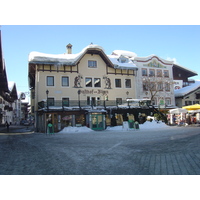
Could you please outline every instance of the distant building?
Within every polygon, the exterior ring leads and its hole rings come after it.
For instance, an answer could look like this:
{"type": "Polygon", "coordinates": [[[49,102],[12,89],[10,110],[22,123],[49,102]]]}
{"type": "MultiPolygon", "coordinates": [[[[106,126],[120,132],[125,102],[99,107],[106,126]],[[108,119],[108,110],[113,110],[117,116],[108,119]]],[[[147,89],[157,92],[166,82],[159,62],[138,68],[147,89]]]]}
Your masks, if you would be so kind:
{"type": "Polygon", "coordinates": [[[7,120],[8,123],[15,123],[16,119],[15,110],[15,106],[17,98],[17,93],[16,84],[13,82],[9,84],[7,77],[6,68],[3,56],[1,38],[1,29],[0,32],[0,125],[5,124],[7,120]]]}
{"type": "Polygon", "coordinates": [[[173,77],[175,84],[175,86],[180,86],[174,89],[179,89],[183,87],[185,87],[189,85],[189,78],[194,76],[198,75],[195,71],[188,69],[187,68],[177,64],[173,64],[173,77]]]}
{"type": "Polygon", "coordinates": [[[179,108],[180,107],[196,104],[199,104],[200,102],[200,81],[194,81],[196,82],[192,83],[188,86],[187,86],[175,91],[175,94],[176,104],[179,108]]]}

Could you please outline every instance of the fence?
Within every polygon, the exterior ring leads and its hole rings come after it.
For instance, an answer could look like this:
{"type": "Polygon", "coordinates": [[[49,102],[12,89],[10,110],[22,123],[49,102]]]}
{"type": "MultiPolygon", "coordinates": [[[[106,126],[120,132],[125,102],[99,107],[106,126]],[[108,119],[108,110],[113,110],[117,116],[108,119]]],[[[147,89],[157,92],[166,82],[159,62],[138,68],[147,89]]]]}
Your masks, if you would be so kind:
{"type": "Polygon", "coordinates": [[[49,103],[42,101],[37,103],[39,108],[43,108],[52,106],[59,107],[79,107],[90,106],[94,107],[98,106],[102,107],[113,106],[118,106],[123,104],[126,105],[127,103],[127,101],[125,100],[120,102],[120,103],[115,100],[97,100],[93,101],[81,100],[80,101],[76,100],[68,100],[70,101],[63,100],[65,101],[60,100],[56,100],[52,101],[47,102],[49,103]]]}

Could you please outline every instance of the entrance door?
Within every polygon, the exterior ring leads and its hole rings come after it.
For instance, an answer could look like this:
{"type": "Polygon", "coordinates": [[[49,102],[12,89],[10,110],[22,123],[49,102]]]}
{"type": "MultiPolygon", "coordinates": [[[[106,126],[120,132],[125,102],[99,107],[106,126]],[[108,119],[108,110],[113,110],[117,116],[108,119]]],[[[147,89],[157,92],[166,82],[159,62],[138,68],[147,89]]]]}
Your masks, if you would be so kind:
{"type": "Polygon", "coordinates": [[[103,130],[104,128],[105,121],[104,123],[103,120],[103,115],[101,114],[91,114],[92,124],[92,129],[95,130],[103,130]]]}
{"type": "Polygon", "coordinates": [[[58,117],[56,113],[49,113],[47,114],[46,115],[47,123],[50,122],[52,123],[54,128],[54,132],[57,132],[58,130],[58,117]]]}

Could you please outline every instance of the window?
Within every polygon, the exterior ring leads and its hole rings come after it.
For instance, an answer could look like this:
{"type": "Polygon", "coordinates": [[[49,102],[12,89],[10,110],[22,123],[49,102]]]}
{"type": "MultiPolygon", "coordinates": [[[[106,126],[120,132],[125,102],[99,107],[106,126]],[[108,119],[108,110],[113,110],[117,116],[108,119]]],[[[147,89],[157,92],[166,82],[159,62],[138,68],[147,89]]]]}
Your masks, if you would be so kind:
{"type": "Polygon", "coordinates": [[[150,82],[152,83],[149,83],[149,90],[152,91],[156,91],[156,84],[154,82],[150,82]]]}
{"type": "Polygon", "coordinates": [[[69,86],[69,77],[62,77],[62,86],[66,87],[69,86]]]}
{"type": "Polygon", "coordinates": [[[188,105],[192,105],[192,101],[185,101],[185,105],[187,106],[188,105]]]}
{"type": "Polygon", "coordinates": [[[64,106],[68,107],[69,105],[69,98],[62,98],[62,106],[64,106]]]}
{"type": "Polygon", "coordinates": [[[54,77],[52,76],[47,76],[47,86],[54,86],[54,77]]]}
{"type": "Polygon", "coordinates": [[[94,78],[94,87],[101,87],[101,79],[99,78],[94,78]]]}
{"type": "Polygon", "coordinates": [[[125,87],[127,88],[131,88],[131,79],[125,79],[125,87]]]}
{"type": "Polygon", "coordinates": [[[118,105],[122,105],[122,98],[116,98],[116,104],[118,105]]]}
{"type": "Polygon", "coordinates": [[[97,61],[92,60],[88,60],[88,67],[91,68],[97,68],[97,61]]]}
{"type": "Polygon", "coordinates": [[[158,83],[157,87],[159,88],[156,88],[160,91],[163,91],[163,83],[161,81],[160,83],[158,83]]]}
{"type": "Polygon", "coordinates": [[[162,70],[158,69],[157,70],[157,77],[162,77],[162,70]]]}
{"type": "Polygon", "coordinates": [[[144,82],[143,83],[143,91],[148,91],[148,83],[144,82]]]}
{"type": "Polygon", "coordinates": [[[169,71],[168,70],[164,70],[164,77],[169,77],[169,71]]]}
{"type": "Polygon", "coordinates": [[[115,87],[120,88],[121,88],[121,79],[115,79],[115,87]]]}
{"type": "Polygon", "coordinates": [[[85,78],[85,86],[88,87],[92,87],[92,78],[85,78]]]}
{"type": "Polygon", "coordinates": [[[155,76],[155,70],[154,69],[150,69],[149,72],[149,76],[155,76]]]}
{"type": "Polygon", "coordinates": [[[169,83],[165,83],[165,89],[166,91],[170,91],[170,84],[169,83]]]}
{"type": "Polygon", "coordinates": [[[200,94],[196,94],[196,99],[200,99],[200,94]]]}
{"type": "Polygon", "coordinates": [[[54,106],[54,98],[48,98],[47,100],[48,106],[54,106]]]}
{"type": "Polygon", "coordinates": [[[147,76],[147,69],[146,68],[142,68],[142,76],[147,76]]]}
{"type": "Polygon", "coordinates": [[[153,98],[151,104],[153,105],[157,105],[157,98],[153,98]]]}
{"type": "Polygon", "coordinates": [[[165,99],[166,105],[171,105],[171,99],[170,98],[167,98],[165,99]]]}

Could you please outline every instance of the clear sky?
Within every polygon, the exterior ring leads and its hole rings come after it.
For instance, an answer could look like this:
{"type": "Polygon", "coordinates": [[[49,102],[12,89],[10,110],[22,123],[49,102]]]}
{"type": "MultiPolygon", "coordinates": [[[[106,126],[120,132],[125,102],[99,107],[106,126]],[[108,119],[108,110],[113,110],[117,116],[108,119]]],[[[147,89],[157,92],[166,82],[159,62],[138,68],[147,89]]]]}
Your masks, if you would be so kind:
{"type": "Polygon", "coordinates": [[[73,45],[72,49],[72,53],[78,53],[90,43],[97,44],[103,47],[107,55],[111,54],[113,50],[125,50],[135,52],[139,57],[147,56],[154,54],[164,59],[172,59],[177,63],[189,69],[197,72],[199,76],[194,76],[193,79],[200,80],[200,66],[199,60],[200,54],[200,25],[139,25],[1,25],[3,54],[6,64],[7,74],[8,80],[16,82],[17,90],[25,92],[29,91],[28,84],[28,56],[31,51],[36,51],[51,54],[61,54],[66,52],[66,46],[69,42],[73,45]]]}

